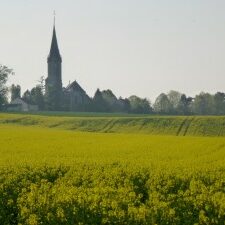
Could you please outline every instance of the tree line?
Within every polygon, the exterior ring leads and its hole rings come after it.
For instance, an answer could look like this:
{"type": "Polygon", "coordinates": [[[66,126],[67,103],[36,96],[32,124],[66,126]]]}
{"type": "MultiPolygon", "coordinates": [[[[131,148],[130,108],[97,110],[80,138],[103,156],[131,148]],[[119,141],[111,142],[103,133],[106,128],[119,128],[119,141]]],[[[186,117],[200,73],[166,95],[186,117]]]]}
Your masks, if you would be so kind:
{"type": "MultiPolygon", "coordinates": [[[[109,112],[114,113],[112,112],[134,113],[147,114],[153,112],[149,101],[145,98],[141,98],[137,96],[132,96],[128,98],[121,98],[123,97],[117,98],[111,90],[106,90],[100,91],[98,88],[94,95],[94,97],[89,99],[89,101],[84,103],[77,106],[76,111],[85,112],[109,112]]],[[[39,109],[45,111],[51,110],[48,105],[48,100],[45,95],[42,86],[38,85],[30,90],[26,90],[21,96],[21,86],[13,84],[9,89],[11,93],[11,101],[12,101],[18,98],[22,98],[26,102],[33,105],[37,105],[39,109]]],[[[64,101],[62,104],[62,111],[69,111],[69,106],[64,101]]]]}
{"type": "MultiPolygon", "coordinates": [[[[202,92],[193,97],[187,96],[185,94],[172,90],[167,93],[161,93],[156,99],[154,103],[152,103],[146,98],[141,98],[135,95],[133,95],[128,98],[116,97],[111,90],[106,90],[100,91],[98,88],[93,98],[91,98],[87,105],[79,107],[75,110],[80,111],[105,112],[121,112],[126,113],[149,114],[174,115],[225,115],[225,93],[221,92],[218,92],[214,94],[206,93],[202,92]]],[[[21,86],[13,84],[9,89],[6,84],[9,76],[13,74],[13,71],[5,66],[0,65],[0,110],[4,110],[4,105],[8,104],[8,92],[11,92],[11,101],[17,98],[22,98],[26,102],[38,106],[40,110],[49,110],[46,97],[44,92],[45,88],[44,83],[44,78],[42,77],[37,85],[30,90],[26,90],[21,96],[21,86]]],[[[62,110],[68,111],[67,106],[62,106],[62,110]]]]}

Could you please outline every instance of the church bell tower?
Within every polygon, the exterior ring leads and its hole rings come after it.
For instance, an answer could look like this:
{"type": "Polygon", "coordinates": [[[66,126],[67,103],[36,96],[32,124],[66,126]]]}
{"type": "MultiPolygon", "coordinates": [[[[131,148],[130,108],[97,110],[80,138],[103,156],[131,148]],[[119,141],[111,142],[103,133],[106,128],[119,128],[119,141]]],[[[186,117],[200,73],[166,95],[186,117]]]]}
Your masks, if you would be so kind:
{"type": "Polygon", "coordinates": [[[55,23],[55,19],[54,17],[54,22],[52,40],[51,45],[50,52],[47,59],[48,67],[48,76],[46,80],[45,81],[47,104],[47,108],[50,110],[59,110],[61,109],[62,97],[62,76],[61,67],[62,59],[59,51],[56,34],[55,23]]]}

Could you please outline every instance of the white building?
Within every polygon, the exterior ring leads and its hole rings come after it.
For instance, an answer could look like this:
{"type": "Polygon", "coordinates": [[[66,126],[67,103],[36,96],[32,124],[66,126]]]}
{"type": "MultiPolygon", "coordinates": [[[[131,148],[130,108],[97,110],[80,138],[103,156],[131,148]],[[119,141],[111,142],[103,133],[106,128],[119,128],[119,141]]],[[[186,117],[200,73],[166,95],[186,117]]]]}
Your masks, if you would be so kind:
{"type": "Polygon", "coordinates": [[[19,111],[23,112],[34,111],[38,111],[38,107],[37,105],[33,105],[29,104],[22,99],[21,98],[17,98],[13,100],[7,105],[7,111],[19,111]]]}

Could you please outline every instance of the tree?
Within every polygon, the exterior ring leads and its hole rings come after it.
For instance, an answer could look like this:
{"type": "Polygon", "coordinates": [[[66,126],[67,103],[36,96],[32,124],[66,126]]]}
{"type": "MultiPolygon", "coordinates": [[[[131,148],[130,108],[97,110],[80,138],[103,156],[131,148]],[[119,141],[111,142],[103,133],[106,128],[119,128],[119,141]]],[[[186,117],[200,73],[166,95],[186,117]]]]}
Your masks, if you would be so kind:
{"type": "Polygon", "coordinates": [[[183,93],[178,104],[177,109],[177,113],[180,114],[185,115],[189,115],[191,112],[191,104],[193,100],[193,98],[191,97],[186,97],[185,93],[184,95],[183,93]]]}
{"type": "Polygon", "coordinates": [[[143,99],[137,96],[134,95],[129,97],[130,105],[130,110],[132,113],[136,113],[147,114],[151,112],[152,112],[152,107],[151,109],[150,102],[145,98],[143,99]]]}
{"type": "Polygon", "coordinates": [[[36,86],[40,87],[43,95],[45,94],[45,80],[44,76],[41,76],[39,80],[38,81],[38,85],[36,86]]]}
{"type": "Polygon", "coordinates": [[[121,112],[129,113],[131,111],[131,107],[130,102],[128,98],[123,99],[121,96],[119,99],[120,109],[121,107],[121,112]]]}
{"type": "Polygon", "coordinates": [[[194,101],[192,105],[192,110],[194,114],[203,115],[209,115],[214,113],[214,99],[212,94],[202,92],[198,95],[196,95],[194,101]]]}
{"type": "Polygon", "coordinates": [[[3,104],[7,103],[7,97],[8,89],[6,85],[9,75],[12,75],[13,73],[12,69],[9,69],[8,67],[1,65],[0,66],[0,110],[2,110],[2,108],[3,104]]]}
{"type": "Polygon", "coordinates": [[[96,112],[109,112],[109,108],[110,108],[106,101],[104,99],[102,95],[102,92],[98,89],[97,89],[94,96],[93,101],[93,110],[96,112]]]}
{"type": "Polygon", "coordinates": [[[173,107],[166,94],[162,93],[156,98],[154,105],[154,107],[153,107],[155,112],[157,113],[164,114],[171,114],[173,111],[173,107]]]}
{"type": "Polygon", "coordinates": [[[37,105],[40,110],[44,110],[45,103],[44,102],[44,96],[43,94],[40,86],[37,86],[33,88],[32,87],[31,91],[27,90],[23,95],[23,100],[30,104],[37,105]]]}
{"type": "Polygon", "coordinates": [[[15,85],[13,84],[10,89],[11,93],[11,101],[12,101],[17,98],[21,98],[21,89],[20,85],[15,85]]]}
{"type": "Polygon", "coordinates": [[[44,102],[44,96],[41,88],[39,85],[37,86],[33,88],[32,87],[31,94],[31,99],[33,104],[38,105],[38,107],[40,110],[44,110],[45,103],[44,102]]]}
{"type": "Polygon", "coordinates": [[[217,92],[214,96],[214,114],[220,115],[224,115],[225,113],[225,93],[219,92],[217,92]]]}
{"type": "Polygon", "coordinates": [[[108,106],[108,110],[111,112],[122,112],[123,110],[123,105],[122,107],[121,103],[113,93],[112,91],[108,89],[109,90],[104,90],[100,93],[102,93],[103,100],[104,99],[108,106]]]}
{"type": "Polygon", "coordinates": [[[23,95],[22,98],[24,101],[31,104],[31,100],[32,102],[31,97],[31,92],[28,90],[26,90],[23,95]]]}
{"type": "Polygon", "coordinates": [[[181,99],[182,94],[179,92],[172,90],[167,94],[168,100],[169,100],[171,104],[173,109],[173,113],[177,114],[178,113],[177,110],[179,104],[181,99]]]}
{"type": "Polygon", "coordinates": [[[58,111],[62,110],[62,105],[63,94],[59,87],[58,88],[54,86],[50,85],[48,85],[48,89],[45,92],[45,101],[46,109],[52,111],[58,111]]]}

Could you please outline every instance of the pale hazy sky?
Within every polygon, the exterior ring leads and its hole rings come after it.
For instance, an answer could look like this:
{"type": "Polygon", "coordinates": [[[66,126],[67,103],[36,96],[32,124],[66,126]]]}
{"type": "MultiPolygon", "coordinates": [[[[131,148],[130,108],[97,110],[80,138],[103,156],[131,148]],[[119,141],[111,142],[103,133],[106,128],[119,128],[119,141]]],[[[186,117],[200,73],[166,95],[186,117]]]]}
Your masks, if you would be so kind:
{"type": "Polygon", "coordinates": [[[64,86],[76,79],[91,97],[97,88],[104,89],[112,89],[116,96],[128,97],[133,94],[153,100],[160,92],[167,92],[172,89],[193,95],[202,91],[207,91],[213,93],[217,91],[225,91],[225,0],[219,0],[0,0],[0,63],[14,69],[15,74],[11,81],[22,86],[23,91],[34,86],[42,75],[47,76],[47,56],[49,52],[52,33],[53,19],[53,10],[56,10],[56,28],[59,46],[63,61],[62,66],[63,70],[62,77],[64,86]]]}

